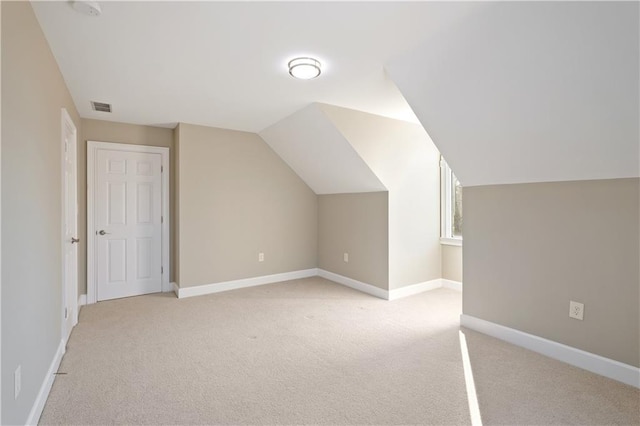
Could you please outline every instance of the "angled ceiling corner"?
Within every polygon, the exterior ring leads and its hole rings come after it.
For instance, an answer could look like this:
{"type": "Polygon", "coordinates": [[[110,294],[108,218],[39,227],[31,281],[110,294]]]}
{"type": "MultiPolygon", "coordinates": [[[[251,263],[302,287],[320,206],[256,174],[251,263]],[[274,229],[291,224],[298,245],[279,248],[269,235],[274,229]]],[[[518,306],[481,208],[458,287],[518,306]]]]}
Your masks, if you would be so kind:
{"type": "Polygon", "coordinates": [[[418,169],[434,167],[438,168],[439,153],[425,129],[419,124],[328,104],[318,104],[328,118],[358,153],[363,160],[390,191],[405,185],[407,179],[411,179],[412,173],[418,169]]]}
{"type": "Polygon", "coordinates": [[[318,104],[313,103],[260,132],[262,138],[298,175],[316,194],[329,194],[386,191],[386,187],[371,170],[344,136],[328,118],[318,104]]]}
{"type": "Polygon", "coordinates": [[[464,186],[635,177],[639,176],[639,4],[635,2],[553,2],[509,3],[483,3],[466,17],[421,46],[387,64],[386,69],[464,186]]]}

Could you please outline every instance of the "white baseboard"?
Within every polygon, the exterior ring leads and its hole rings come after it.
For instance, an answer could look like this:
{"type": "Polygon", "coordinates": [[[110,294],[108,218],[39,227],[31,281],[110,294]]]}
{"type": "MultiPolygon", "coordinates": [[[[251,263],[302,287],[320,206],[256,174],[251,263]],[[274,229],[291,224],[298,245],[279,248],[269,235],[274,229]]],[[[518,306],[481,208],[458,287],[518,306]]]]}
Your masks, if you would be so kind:
{"type": "Polygon", "coordinates": [[[388,291],[372,285],[362,282],[331,272],[322,269],[318,269],[318,275],[321,277],[337,283],[374,296],[382,299],[389,300],[389,293],[388,291]]]}
{"type": "Polygon", "coordinates": [[[65,344],[64,340],[61,340],[58,348],[50,365],[50,367],[45,377],[30,413],[26,423],[28,425],[37,425],[48,397],[55,378],[55,374],[59,367],[63,356],[65,352],[65,344]]]}
{"type": "Polygon", "coordinates": [[[190,287],[178,287],[177,292],[178,298],[183,298],[215,293],[237,289],[256,286],[273,283],[311,277],[318,275],[318,270],[314,268],[310,269],[276,274],[265,276],[222,282],[190,287]]]}
{"type": "Polygon", "coordinates": [[[451,289],[459,291],[462,291],[462,282],[445,279],[441,279],[442,285],[442,287],[451,289]]]}
{"type": "Polygon", "coordinates": [[[285,281],[318,276],[385,300],[394,300],[434,289],[445,287],[460,291],[462,290],[462,283],[443,279],[436,279],[388,291],[367,283],[318,268],[310,269],[230,281],[209,284],[191,287],[179,287],[176,282],[171,282],[171,290],[180,298],[191,297],[250,287],[285,281]]]}
{"type": "Polygon", "coordinates": [[[443,284],[441,278],[432,280],[407,286],[389,291],[388,294],[388,300],[394,300],[405,297],[432,290],[443,287],[443,284]]]}
{"type": "Polygon", "coordinates": [[[638,388],[640,388],[640,369],[636,367],[626,364],[540,337],[471,316],[462,314],[460,318],[461,326],[474,330],[542,354],[569,364],[638,388]]]}
{"type": "Polygon", "coordinates": [[[389,291],[380,288],[372,285],[322,269],[318,269],[318,275],[321,277],[382,299],[389,300],[393,300],[444,287],[460,291],[462,291],[462,283],[454,281],[442,279],[436,279],[403,287],[389,291]]]}
{"type": "Polygon", "coordinates": [[[79,307],[83,306],[87,304],[87,295],[85,294],[83,294],[79,296],[78,301],[78,307],[79,307]]]}

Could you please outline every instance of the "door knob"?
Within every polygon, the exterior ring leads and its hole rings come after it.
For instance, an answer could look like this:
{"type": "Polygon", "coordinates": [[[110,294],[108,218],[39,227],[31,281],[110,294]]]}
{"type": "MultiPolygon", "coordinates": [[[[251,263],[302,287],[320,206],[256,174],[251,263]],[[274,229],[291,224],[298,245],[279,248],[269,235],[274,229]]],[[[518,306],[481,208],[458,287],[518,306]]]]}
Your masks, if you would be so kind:
{"type": "Polygon", "coordinates": [[[103,235],[110,234],[110,233],[103,231],[105,230],[101,230],[97,233],[100,235],[103,235]]]}
{"type": "Polygon", "coordinates": [[[71,241],[72,244],[77,243],[80,241],[78,238],[73,237],[72,236],[71,241]]]}

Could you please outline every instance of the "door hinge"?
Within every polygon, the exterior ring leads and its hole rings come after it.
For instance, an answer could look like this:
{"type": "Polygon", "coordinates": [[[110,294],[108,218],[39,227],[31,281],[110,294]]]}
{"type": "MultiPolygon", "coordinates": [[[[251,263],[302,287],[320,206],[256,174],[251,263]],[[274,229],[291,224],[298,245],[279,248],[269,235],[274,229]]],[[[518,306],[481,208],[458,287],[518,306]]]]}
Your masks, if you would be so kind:
{"type": "Polygon", "coordinates": [[[161,173],[163,173],[164,169],[163,165],[162,167],[161,165],[161,173]]]}
{"type": "Polygon", "coordinates": [[[64,312],[65,318],[66,320],[68,317],[68,308],[65,308],[65,314],[64,312]]]}
{"type": "Polygon", "coordinates": [[[161,223],[163,223],[164,219],[162,215],[161,218],[161,223]]]}
{"type": "Polygon", "coordinates": [[[161,265],[161,274],[165,273],[163,272],[163,268],[161,265]]]}

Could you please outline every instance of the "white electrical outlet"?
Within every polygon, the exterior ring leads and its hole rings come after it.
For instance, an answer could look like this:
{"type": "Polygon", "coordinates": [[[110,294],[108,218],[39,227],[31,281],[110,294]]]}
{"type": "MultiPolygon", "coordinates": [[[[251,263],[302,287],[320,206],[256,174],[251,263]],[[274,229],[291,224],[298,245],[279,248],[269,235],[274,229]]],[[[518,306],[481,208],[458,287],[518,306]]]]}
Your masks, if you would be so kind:
{"type": "Polygon", "coordinates": [[[259,262],[263,262],[264,260],[264,253],[260,252],[258,255],[258,260],[259,262]]]}
{"type": "Polygon", "coordinates": [[[572,318],[579,320],[583,320],[584,312],[584,304],[578,302],[572,301],[570,301],[569,317],[572,318]]]}
{"type": "Polygon", "coordinates": [[[21,365],[19,365],[16,369],[14,373],[14,399],[17,399],[21,391],[21,365]]]}
{"type": "Polygon", "coordinates": [[[344,253],[343,255],[343,259],[345,263],[348,263],[349,261],[349,255],[348,253],[344,253]]]}

